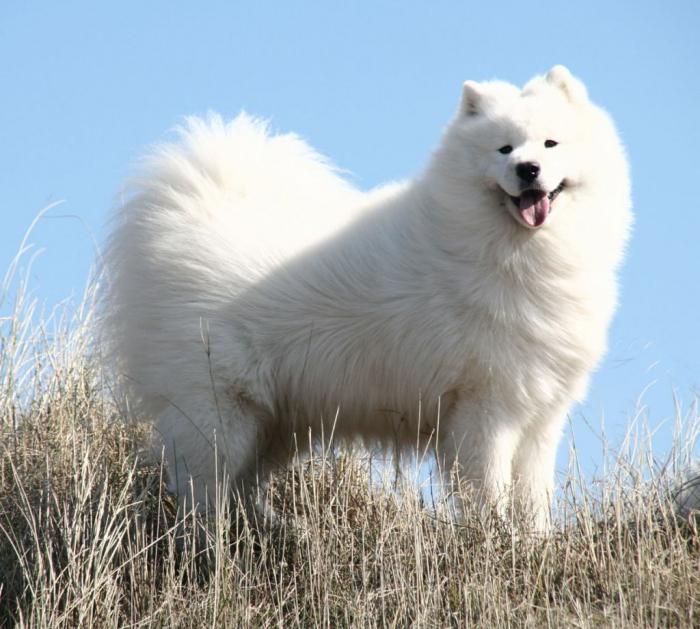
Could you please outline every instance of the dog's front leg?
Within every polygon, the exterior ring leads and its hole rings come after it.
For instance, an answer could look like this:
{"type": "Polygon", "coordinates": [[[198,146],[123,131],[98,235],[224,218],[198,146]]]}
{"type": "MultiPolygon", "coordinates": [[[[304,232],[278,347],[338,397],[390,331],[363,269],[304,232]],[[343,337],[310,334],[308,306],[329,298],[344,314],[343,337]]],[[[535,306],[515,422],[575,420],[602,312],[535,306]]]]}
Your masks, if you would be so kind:
{"type": "Polygon", "coordinates": [[[512,420],[505,411],[492,403],[465,398],[458,400],[440,430],[437,443],[437,457],[446,488],[450,492],[457,519],[463,519],[471,506],[476,506],[484,516],[495,508],[498,514],[505,518],[508,514],[513,457],[520,439],[520,429],[512,420]]]}
{"type": "Polygon", "coordinates": [[[559,408],[550,417],[532,422],[524,432],[516,450],[513,461],[512,477],[514,498],[517,516],[523,527],[534,529],[537,533],[546,533],[551,527],[550,505],[554,491],[554,471],[558,446],[561,439],[562,429],[568,405],[564,408],[559,408]]]}

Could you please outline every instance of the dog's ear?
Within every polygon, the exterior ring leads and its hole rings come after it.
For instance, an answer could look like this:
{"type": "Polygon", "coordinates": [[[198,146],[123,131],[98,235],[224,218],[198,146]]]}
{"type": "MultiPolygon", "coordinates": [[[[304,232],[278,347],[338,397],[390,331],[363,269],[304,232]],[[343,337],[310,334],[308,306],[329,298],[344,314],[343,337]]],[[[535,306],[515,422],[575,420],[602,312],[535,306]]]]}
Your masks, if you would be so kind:
{"type": "Polygon", "coordinates": [[[463,86],[462,95],[460,106],[460,115],[466,117],[476,116],[481,113],[482,97],[479,84],[474,81],[466,81],[463,86]]]}
{"type": "Polygon", "coordinates": [[[565,66],[561,65],[556,65],[548,71],[545,77],[546,82],[562,91],[569,101],[574,102],[582,102],[588,100],[587,91],[582,82],[575,78],[565,66]]]}

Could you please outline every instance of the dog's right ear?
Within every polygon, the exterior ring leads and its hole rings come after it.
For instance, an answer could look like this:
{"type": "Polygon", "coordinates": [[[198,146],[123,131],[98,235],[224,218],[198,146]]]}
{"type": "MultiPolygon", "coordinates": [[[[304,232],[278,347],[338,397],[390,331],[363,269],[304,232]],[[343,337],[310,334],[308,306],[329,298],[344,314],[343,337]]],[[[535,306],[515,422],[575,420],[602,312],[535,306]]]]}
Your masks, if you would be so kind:
{"type": "Polygon", "coordinates": [[[565,66],[561,65],[556,65],[549,70],[545,76],[545,81],[551,85],[561,90],[568,100],[572,102],[585,102],[587,99],[587,92],[585,87],[581,81],[575,78],[565,66]]]}
{"type": "Polygon", "coordinates": [[[463,86],[462,97],[460,107],[460,115],[466,117],[478,116],[481,112],[482,96],[479,83],[472,81],[466,81],[463,86]]]}

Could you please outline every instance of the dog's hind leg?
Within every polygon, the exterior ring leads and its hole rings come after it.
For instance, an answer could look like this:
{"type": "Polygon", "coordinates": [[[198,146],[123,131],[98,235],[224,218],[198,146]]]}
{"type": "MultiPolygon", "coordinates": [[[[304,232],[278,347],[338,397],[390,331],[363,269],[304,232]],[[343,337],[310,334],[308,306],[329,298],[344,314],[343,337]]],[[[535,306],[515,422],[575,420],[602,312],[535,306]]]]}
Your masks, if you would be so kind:
{"type": "Polygon", "coordinates": [[[221,490],[228,491],[252,504],[254,500],[254,483],[262,478],[260,471],[264,469],[266,418],[260,409],[251,404],[242,403],[235,396],[225,395],[215,398],[210,391],[190,395],[182,404],[171,403],[160,415],[156,427],[156,432],[163,436],[162,443],[168,465],[169,489],[178,495],[180,503],[185,509],[195,507],[201,511],[213,507],[221,490]]]}

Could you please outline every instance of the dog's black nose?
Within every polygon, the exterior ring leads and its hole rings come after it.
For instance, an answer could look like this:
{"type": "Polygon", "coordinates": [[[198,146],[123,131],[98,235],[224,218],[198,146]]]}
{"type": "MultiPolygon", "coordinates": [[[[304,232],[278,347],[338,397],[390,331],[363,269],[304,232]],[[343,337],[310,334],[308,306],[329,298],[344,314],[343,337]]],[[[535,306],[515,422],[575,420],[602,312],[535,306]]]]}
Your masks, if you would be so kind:
{"type": "Polygon", "coordinates": [[[516,165],[516,175],[524,182],[530,184],[537,178],[540,172],[540,165],[536,162],[523,162],[516,165]]]}

